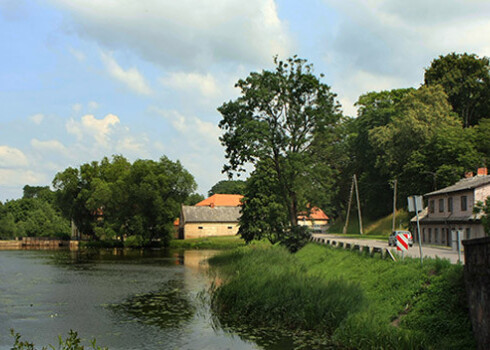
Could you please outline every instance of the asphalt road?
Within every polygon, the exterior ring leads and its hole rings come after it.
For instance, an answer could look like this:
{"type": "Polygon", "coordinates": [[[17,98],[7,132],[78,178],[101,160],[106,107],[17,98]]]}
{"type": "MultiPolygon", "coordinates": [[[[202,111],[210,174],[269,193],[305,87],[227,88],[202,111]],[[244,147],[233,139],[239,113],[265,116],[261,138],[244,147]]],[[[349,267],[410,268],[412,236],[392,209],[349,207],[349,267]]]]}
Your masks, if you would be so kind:
{"type": "MultiPolygon", "coordinates": [[[[341,235],[327,234],[313,234],[314,237],[323,238],[340,242],[350,243],[353,245],[357,244],[361,246],[366,246],[383,248],[389,248],[401,258],[401,252],[397,252],[395,247],[388,246],[388,242],[374,239],[359,239],[348,237],[348,238],[341,235]]],[[[434,258],[436,257],[448,259],[453,263],[458,263],[458,251],[453,251],[448,247],[441,247],[422,245],[422,253],[424,257],[430,257],[434,258]]],[[[418,243],[414,243],[413,247],[409,247],[408,252],[405,252],[405,256],[420,258],[420,255],[418,243]]],[[[461,260],[464,264],[464,250],[461,253],[461,260]]]]}

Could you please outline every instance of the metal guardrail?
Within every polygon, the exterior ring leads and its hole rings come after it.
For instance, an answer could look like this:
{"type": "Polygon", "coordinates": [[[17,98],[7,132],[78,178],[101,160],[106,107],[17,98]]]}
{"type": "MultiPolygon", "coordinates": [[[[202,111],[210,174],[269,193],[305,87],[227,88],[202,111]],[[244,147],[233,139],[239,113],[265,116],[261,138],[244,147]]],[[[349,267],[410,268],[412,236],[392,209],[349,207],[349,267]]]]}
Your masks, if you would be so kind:
{"type": "Polygon", "coordinates": [[[378,247],[372,247],[365,245],[354,244],[336,240],[332,240],[319,237],[312,237],[310,241],[324,245],[328,245],[336,247],[355,252],[364,253],[372,257],[378,254],[384,259],[389,258],[394,261],[396,261],[396,258],[388,248],[378,247]]]}

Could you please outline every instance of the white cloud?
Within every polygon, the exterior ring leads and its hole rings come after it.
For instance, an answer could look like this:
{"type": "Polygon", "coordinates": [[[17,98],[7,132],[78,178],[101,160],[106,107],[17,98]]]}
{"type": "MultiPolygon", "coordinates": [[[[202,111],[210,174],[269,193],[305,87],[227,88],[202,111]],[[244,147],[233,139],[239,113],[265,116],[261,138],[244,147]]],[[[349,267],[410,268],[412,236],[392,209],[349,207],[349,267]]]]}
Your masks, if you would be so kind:
{"type": "Polygon", "coordinates": [[[67,149],[61,142],[57,140],[53,140],[41,141],[35,138],[31,140],[31,145],[35,150],[43,152],[56,153],[66,156],[68,155],[68,153],[67,149]]]}
{"type": "Polygon", "coordinates": [[[83,107],[82,104],[78,103],[77,103],[72,106],[72,110],[76,113],[82,112],[81,111],[83,107]]]}
{"type": "Polygon", "coordinates": [[[29,119],[36,124],[39,125],[41,124],[44,118],[44,115],[42,114],[34,114],[36,115],[32,115],[29,119]]]}
{"type": "Polygon", "coordinates": [[[46,184],[48,181],[47,177],[43,174],[35,172],[30,170],[10,169],[4,169],[0,168],[0,186],[6,186],[10,187],[17,186],[23,186],[27,184],[34,185],[42,184],[46,184]]]}
{"type": "Polygon", "coordinates": [[[179,72],[175,72],[168,75],[168,77],[162,78],[161,81],[163,85],[176,89],[187,91],[199,91],[203,96],[208,97],[216,97],[220,92],[218,85],[214,77],[210,73],[204,74],[179,72]]]}
{"type": "Polygon", "coordinates": [[[289,54],[290,42],[286,26],[279,20],[275,0],[183,0],[179,1],[167,0],[149,0],[143,1],[121,0],[116,1],[84,0],[52,0],[59,8],[69,12],[72,26],[81,35],[95,40],[109,49],[129,49],[147,60],[163,66],[205,68],[213,64],[220,64],[224,62],[234,62],[258,64],[270,63],[271,57],[276,54],[284,56],[289,54]]]}
{"type": "Polygon", "coordinates": [[[79,62],[83,62],[84,61],[86,57],[84,53],[82,51],[75,49],[71,47],[69,47],[68,50],[72,56],[76,58],[79,62]]]}
{"type": "Polygon", "coordinates": [[[27,158],[21,150],[4,145],[0,145],[0,168],[15,168],[26,167],[29,163],[27,158]]]}
{"type": "Polygon", "coordinates": [[[184,136],[188,140],[193,142],[197,149],[199,148],[198,144],[201,140],[211,145],[218,145],[219,141],[218,139],[221,133],[220,130],[216,124],[202,120],[194,116],[186,116],[175,110],[166,110],[153,107],[151,111],[155,112],[171,123],[172,126],[184,136]]]}
{"type": "Polygon", "coordinates": [[[112,77],[126,85],[126,87],[135,92],[139,94],[148,95],[152,93],[150,88],[141,74],[135,67],[125,70],[119,65],[113,57],[105,53],[101,53],[102,60],[104,63],[108,72],[112,77]]]}
{"type": "Polygon", "coordinates": [[[132,136],[127,136],[117,141],[116,149],[121,153],[127,155],[133,155],[137,157],[148,157],[149,154],[146,148],[148,141],[146,138],[142,141],[138,141],[138,139],[132,136]]]}
{"type": "Polygon", "coordinates": [[[90,101],[88,104],[89,109],[94,110],[98,108],[99,106],[99,104],[98,103],[94,101],[90,101]]]}
{"type": "Polygon", "coordinates": [[[121,122],[118,117],[109,113],[108,115],[101,119],[97,119],[92,115],[86,115],[82,117],[80,122],[70,119],[66,124],[66,129],[68,133],[76,135],[80,142],[85,137],[94,138],[99,146],[107,148],[109,145],[109,136],[113,127],[121,122]]]}

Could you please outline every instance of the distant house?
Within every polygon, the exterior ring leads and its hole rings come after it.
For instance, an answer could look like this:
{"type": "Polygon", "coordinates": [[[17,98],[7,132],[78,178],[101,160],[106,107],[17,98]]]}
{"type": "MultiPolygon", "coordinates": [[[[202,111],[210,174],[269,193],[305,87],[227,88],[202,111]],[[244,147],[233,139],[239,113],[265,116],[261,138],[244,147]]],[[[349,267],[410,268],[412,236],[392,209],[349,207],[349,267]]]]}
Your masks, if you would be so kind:
{"type": "MultiPolygon", "coordinates": [[[[419,214],[421,233],[421,239],[423,243],[449,246],[454,247],[457,241],[456,234],[457,231],[461,232],[461,239],[471,239],[485,236],[484,230],[481,220],[481,214],[473,214],[473,208],[478,201],[485,201],[490,195],[490,177],[486,168],[479,168],[476,177],[472,173],[468,173],[465,178],[459,181],[453,185],[439,190],[428,193],[424,196],[427,200],[428,206],[419,214]]],[[[412,225],[416,223],[416,218],[411,218],[412,225]]]]}
{"type": "Polygon", "coordinates": [[[328,222],[329,218],[321,209],[317,207],[313,207],[308,214],[307,212],[303,212],[299,213],[298,218],[298,225],[307,226],[311,229],[312,233],[325,233],[328,228],[328,222]]]}
{"type": "Polygon", "coordinates": [[[238,224],[240,216],[240,212],[241,200],[244,196],[233,194],[216,194],[198,203],[194,206],[182,206],[181,214],[178,222],[179,228],[178,232],[179,238],[184,239],[203,237],[236,235],[238,231],[238,224]]]}

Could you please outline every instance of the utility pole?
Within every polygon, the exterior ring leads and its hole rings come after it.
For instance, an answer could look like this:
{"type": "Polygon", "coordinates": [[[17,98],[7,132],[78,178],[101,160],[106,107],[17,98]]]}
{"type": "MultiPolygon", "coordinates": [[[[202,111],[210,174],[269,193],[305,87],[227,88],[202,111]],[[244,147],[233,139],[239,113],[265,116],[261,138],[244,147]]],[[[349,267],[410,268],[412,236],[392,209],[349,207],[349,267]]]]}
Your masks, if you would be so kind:
{"type": "Polygon", "coordinates": [[[359,193],[357,179],[356,175],[354,173],[353,178],[355,185],[356,194],[358,210],[359,226],[360,233],[361,235],[363,234],[362,221],[361,211],[359,193]]]}
{"type": "Polygon", "coordinates": [[[395,230],[396,222],[396,207],[397,189],[397,179],[395,179],[393,184],[394,188],[393,206],[393,211],[392,228],[392,232],[396,231],[395,230]]]}
{"type": "Polygon", "coordinates": [[[343,230],[343,234],[346,234],[347,232],[348,223],[349,223],[350,212],[352,200],[354,188],[354,179],[351,184],[348,206],[346,217],[346,221],[343,230]]]}

